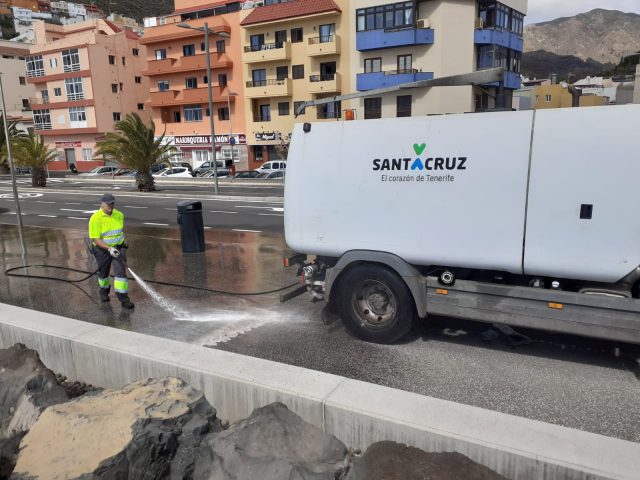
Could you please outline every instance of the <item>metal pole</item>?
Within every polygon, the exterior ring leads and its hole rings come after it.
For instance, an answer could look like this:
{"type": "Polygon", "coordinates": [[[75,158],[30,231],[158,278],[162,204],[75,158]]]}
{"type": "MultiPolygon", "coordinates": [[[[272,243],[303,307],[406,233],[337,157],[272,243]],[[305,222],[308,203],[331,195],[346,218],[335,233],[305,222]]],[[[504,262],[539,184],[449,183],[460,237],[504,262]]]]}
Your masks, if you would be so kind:
{"type": "Polygon", "coordinates": [[[228,102],[229,122],[229,129],[230,127],[229,134],[229,141],[231,152],[232,159],[232,163],[235,163],[233,154],[234,148],[234,143],[232,143],[232,121],[231,112],[230,99],[231,95],[228,95],[227,98],[228,102]]]}
{"type": "Polygon", "coordinates": [[[26,246],[24,241],[22,217],[15,175],[11,143],[9,134],[7,113],[5,104],[5,100],[2,79],[2,73],[0,73],[0,95],[2,103],[2,107],[4,124],[5,139],[7,147],[7,151],[10,170],[14,199],[16,207],[16,214],[18,227],[19,239],[22,250],[22,257],[23,261],[26,261],[26,246]]]}
{"type": "Polygon", "coordinates": [[[218,192],[218,175],[216,154],[215,145],[215,138],[214,121],[213,117],[214,113],[213,109],[212,78],[209,38],[209,31],[208,24],[206,21],[204,25],[205,41],[206,61],[207,69],[209,113],[211,136],[212,157],[214,168],[214,180],[215,178],[214,192],[217,196],[218,192]]]}

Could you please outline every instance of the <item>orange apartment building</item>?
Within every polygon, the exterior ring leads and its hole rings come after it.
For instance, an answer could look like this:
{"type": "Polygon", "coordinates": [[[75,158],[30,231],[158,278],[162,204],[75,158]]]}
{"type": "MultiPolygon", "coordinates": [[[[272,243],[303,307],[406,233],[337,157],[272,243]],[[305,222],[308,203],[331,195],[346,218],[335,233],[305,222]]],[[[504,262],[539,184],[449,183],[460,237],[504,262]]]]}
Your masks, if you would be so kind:
{"type": "Polygon", "coordinates": [[[188,161],[195,167],[211,158],[211,137],[209,115],[213,114],[216,149],[216,158],[239,170],[255,167],[247,149],[240,22],[239,13],[241,6],[239,1],[220,2],[209,4],[192,0],[176,0],[174,13],[160,20],[160,25],[147,28],[141,41],[147,48],[147,67],[144,75],[149,79],[150,95],[148,102],[154,120],[160,132],[164,131],[168,142],[174,145],[183,161],[188,161]],[[177,27],[182,21],[195,28],[202,27],[206,21],[211,31],[228,33],[228,39],[214,34],[209,36],[212,79],[207,78],[204,32],[177,27]],[[213,93],[213,112],[209,112],[207,84],[210,80],[213,93]]]}
{"type": "Polygon", "coordinates": [[[137,112],[145,121],[151,117],[144,103],[148,96],[149,88],[147,78],[141,74],[146,66],[146,48],[139,43],[139,36],[129,30],[124,30],[110,22],[102,20],[90,20],[80,23],[64,26],[34,22],[35,41],[26,60],[28,83],[35,85],[36,95],[31,102],[36,133],[43,136],[48,146],[58,151],[58,160],[49,164],[51,170],[67,169],[73,163],[79,171],[86,171],[96,166],[104,165],[104,161],[95,157],[96,141],[102,138],[106,132],[112,131],[115,123],[131,112],[137,112]]]}

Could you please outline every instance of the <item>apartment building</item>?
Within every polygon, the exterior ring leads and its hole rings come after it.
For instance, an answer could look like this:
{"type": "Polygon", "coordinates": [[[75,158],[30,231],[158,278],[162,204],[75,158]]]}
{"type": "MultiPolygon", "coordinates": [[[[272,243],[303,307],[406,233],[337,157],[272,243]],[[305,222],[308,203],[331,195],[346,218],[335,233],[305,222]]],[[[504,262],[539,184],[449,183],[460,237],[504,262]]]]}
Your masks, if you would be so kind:
{"type": "Polygon", "coordinates": [[[401,83],[437,78],[497,67],[504,67],[507,71],[502,92],[498,85],[443,87],[397,92],[359,100],[357,107],[357,118],[373,118],[467,112],[490,110],[498,106],[511,107],[512,92],[520,87],[520,61],[523,48],[523,20],[527,10],[527,0],[418,0],[384,3],[379,0],[355,0],[351,2],[355,17],[355,28],[351,30],[351,39],[355,47],[351,52],[351,69],[356,74],[352,77],[351,90],[364,91],[385,87],[392,87],[401,83]]]}
{"type": "Polygon", "coordinates": [[[247,113],[247,127],[250,155],[255,165],[267,161],[281,158],[285,151],[278,146],[288,144],[294,123],[309,121],[339,121],[349,106],[338,101],[307,109],[303,115],[295,118],[296,107],[305,101],[338,95],[349,92],[350,70],[348,53],[350,49],[348,11],[350,2],[337,0],[293,0],[285,3],[275,3],[243,12],[243,57],[245,84],[245,109],[247,113]]]}
{"type": "Polygon", "coordinates": [[[35,91],[34,86],[28,83],[25,71],[25,59],[29,54],[29,45],[22,44],[5,40],[0,40],[0,72],[2,72],[2,81],[7,112],[7,116],[10,121],[16,122],[19,129],[26,131],[33,126],[30,103],[30,99],[34,94],[35,91]]]}
{"type": "Polygon", "coordinates": [[[59,161],[49,163],[50,169],[66,169],[74,163],[79,171],[85,171],[104,163],[94,157],[97,142],[105,133],[113,130],[114,123],[122,119],[129,113],[136,112],[146,120],[150,115],[144,104],[148,94],[148,83],[142,72],[146,64],[146,52],[135,33],[120,28],[110,22],[102,20],[91,20],[71,25],[60,26],[36,22],[34,26],[36,43],[32,47],[26,61],[26,72],[29,83],[35,86],[36,93],[31,102],[36,133],[42,135],[50,148],[57,150],[59,161]]]}
{"type": "Polygon", "coordinates": [[[145,19],[145,26],[154,25],[145,29],[145,34],[141,41],[147,48],[147,67],[144,74],[150,81],[150,97],[147,103],[158,129],[165,132],[167,141],[175,146],[180,157],[195,167],[211,159],[211,142],[210,115],[213,115],[216,149],[216,158],[224,160],[227,166],[240,170],[249,168],[244,104],[242,100],[244,93],[242,73],[240,31],[240,2],[236,1],[217,3],[212,5],[186,0],[175,0],[175,13],[160,19],[145,19]],[[206,22],[210,31],[209,42],[210,54],[206,51],[203,31],[178,27],[181,22],[195,29],[202,28],[206,22]],[[208,84],[210,80],[212,89],[213,112],[209,112],[208,95],[208,84]],[[207,54],[211,60],[212,79],[207,78],[207,54]]]}

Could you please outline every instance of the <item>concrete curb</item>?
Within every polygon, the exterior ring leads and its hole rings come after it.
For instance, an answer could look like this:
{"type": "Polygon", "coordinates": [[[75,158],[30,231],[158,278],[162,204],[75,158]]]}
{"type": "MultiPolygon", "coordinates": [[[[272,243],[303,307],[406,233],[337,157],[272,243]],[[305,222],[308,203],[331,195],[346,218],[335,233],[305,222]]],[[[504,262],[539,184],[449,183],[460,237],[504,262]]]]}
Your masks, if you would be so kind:
{"type": "Polygon", "coordinates": [[[516,479],[613,479],[636,480],[640,471],[640,444],[603,436],[379,386],[320,372],[93,324],[0,303],[0,347],[5,348],[19,342],[37,350],[47,366],[71,379],[106,387],[116,387],[141,378],[171,375],[180,377],[204,392],[209,402],[217,408],[221,417],[233,421],[247,417],[253,409],[280,400],[307,421],[334,435],[349,446],[363,448],[378,440],[393,440],[430,451],[457,451],[509,478],[516,479]]]}
{"type": "MultiPolygon", "coordinates": [[[[135,181],[133,177],[113,177],[115,178],[101,176],[91,177],[66,176],[56,178],[66,183],[82,181],[101,183],[132,183],[135,181]]],[[[261,181],[238,179],[240,180],[230,180],[225,177],[218,180],[219,185],[256,186],[268,187],[269,186],[284,186],[284,181],[278,180],[269,180],[261,181]]],[[[154,177],[155,182],[159,184],[185,184],[214,185],[214,180],[207,178],[190,178],[186,177],[180,178],[170,178],[154,177]]]]}

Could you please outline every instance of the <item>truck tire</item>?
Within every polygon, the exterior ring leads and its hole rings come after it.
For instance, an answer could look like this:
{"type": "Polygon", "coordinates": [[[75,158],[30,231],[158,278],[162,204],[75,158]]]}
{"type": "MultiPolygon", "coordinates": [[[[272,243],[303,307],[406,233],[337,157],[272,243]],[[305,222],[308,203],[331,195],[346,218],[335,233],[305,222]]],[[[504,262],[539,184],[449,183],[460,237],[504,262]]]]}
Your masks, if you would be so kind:
{"type": "Polygon", "coordinates": [[[345,273],[339,284],[336,306],[345,326],[350,333],[363,340],[378,343],[391,343],[400,339],[410,331],[415,315],[414,303],[406,285],[399,276],[382,266],[370,264],[355,267],[345,273]]]}

